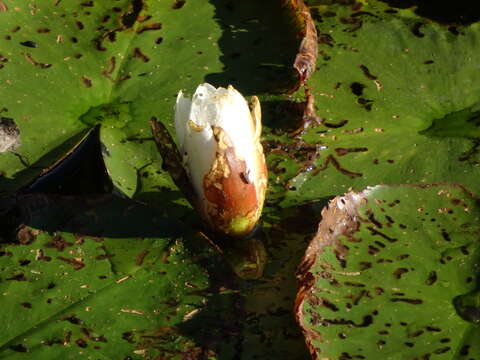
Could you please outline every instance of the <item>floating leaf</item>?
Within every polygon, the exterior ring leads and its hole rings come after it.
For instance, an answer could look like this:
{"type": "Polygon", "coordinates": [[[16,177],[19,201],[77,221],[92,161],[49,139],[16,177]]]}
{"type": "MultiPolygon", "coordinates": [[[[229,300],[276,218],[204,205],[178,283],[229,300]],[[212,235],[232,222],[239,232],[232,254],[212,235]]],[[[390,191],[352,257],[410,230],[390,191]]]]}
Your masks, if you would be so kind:
{"type": "Polygon", "coordinates": [[[72,210],[73,197],[52,197],[34,194],[17,198],[24,205],[19,209],[23,219],[41,228],[22,226],[17,235],[18,245],[3,246],[0,253],[0,286],[4,307],[1,318],[2,324],[9,324],[2,332],[0,353],[5,357],[14,359],[26,352],[37,359],[63,357],[80,352],[85,355],[106,358],[145,356],[178,356],[200,350],[184,327],[197,315],[209,308],[212,291],[208,288],[213,285],[202,262],[208,262],[212,266],[221,267],[216,254],[203,244],[195,249],[195,239],[192,234],[138,203],[109,196],[93,197],[82,202],[78,200],[72,210]],[[84,234],[57,231],[49,234],[47,230],[50,226],[57,229],[79,229],[84,234]],[[138,228],[129,230],[129,221],[137,224],[138,228]],[[78,210],[86,212],[80,215],[74,215],[78,210]]]}
{"type": "Polygon", "coordinates": [[[1,13],[3,33],[0,39],[0,89],[3,95],[0,110],[2,119],[9,119],[12,128],[18,129],[20,139],[11,138],[15,146],[4,144],[11,151],[0,155],[0,192],[15,190],[27,184],[77,144],[88,129],[99,124],[105,162],[114,185],[127,196],[139,194],[161,187],[173,189],[173,184],[161,167],[149,127],[150,118],[156,118],[171,127],[175,95],[180,88],[190,91],[205,80],[218,86],[232,85],[247,94],[277,91],[290,87],[294,77],[293,62],[299,41],[295,38],[297,30],[287,26],[289,14],[274,0],[261,2],[247,1],[236,4],[217,1],[160,2],[123,0],[108,4],[97,1],[76,2],[64,0],[15,7],[6,5],[1,13]]]}
{"type": "Polygon", "coordinates": [[[480,262],[479,254],[480,210],[476,199],[462,187],[449,185],[415,186],[403,185],[399,186],[377,186],[358,193],[349,193],[342,197],[336,197],[322,212],[322,219],[317,234],[309,246],[300,268],[299,276],[301,287],[297,297],[297,315],[314,358],[328,359],[371,358],[394,359],[402,358],[423,359],[434,357],[449,359],[474,358],[480,351],[478,340],[479,287],[478,282],[480,262]]]}
{"type": "Polygon", "coordinates": [[[327,2],[309,1],[318,30],[319,46],[318,69],[308,82],[312,98],[307,97],[306,119],[311,121],[309,129],[303,136],[292,139],[277,135],[269,139],[272,149],[271,161],[276,157],[274,169],[280,178],[289,180],[287,186],[289,190],[284,204],[289,205],[314,199],[343,193],[351,187],[360,190],[366,186],[375,184],[428,183],[446,182],[462,184],[478,193],[479,162],[478,151],[478,107],[480,84],[476,55],[479,51],[480,23],[460,23],[465,17],[457,17],[457,24],[430,21],[414,13],[413,9],[395,9],[378,0],[350,5],[339,2],[327,2]],[[280,151],[288,147],[299,150],[286,153],[280,151]],[[299,156],[304,151],[308,156],[299,156]]]}

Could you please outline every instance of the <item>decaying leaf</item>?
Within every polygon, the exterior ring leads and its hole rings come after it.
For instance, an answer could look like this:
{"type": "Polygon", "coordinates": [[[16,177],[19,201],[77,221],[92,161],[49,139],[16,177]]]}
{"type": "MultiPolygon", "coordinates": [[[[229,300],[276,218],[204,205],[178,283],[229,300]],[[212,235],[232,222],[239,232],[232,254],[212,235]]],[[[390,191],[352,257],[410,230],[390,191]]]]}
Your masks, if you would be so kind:
{"type": "Polygon", "coordinates": [[[318,52],[318,40],[317,31],[309,9],[302,0],[284,0],[284,5],[292,11],[295,15],[295,21],[300,30],[301,43],[293,65],[297,72],[299,80],[295,87],[289,91],[293,92],[295,91],[301,86],[305,84],[305,83],[315,70],[318,52]]]}
{"type": "Polygon", "coordinates": [[[332,200],[322,212],[322,219],[316,235],[310,244],[298,272],[300,287],[296,301],[296,315],[314,359],[343,359],[354,358],[377,359],[426,359],[439,354],[454,360],[461,354],[475,357],[480,353],[478,319],[480,293],[478,283],[480,260],[479,255],[480,209],[476,198],[461,186],[437,185],[425,186],[405,185],[400,186],[376,186],[359,193],[351,192],[332,200]]]}

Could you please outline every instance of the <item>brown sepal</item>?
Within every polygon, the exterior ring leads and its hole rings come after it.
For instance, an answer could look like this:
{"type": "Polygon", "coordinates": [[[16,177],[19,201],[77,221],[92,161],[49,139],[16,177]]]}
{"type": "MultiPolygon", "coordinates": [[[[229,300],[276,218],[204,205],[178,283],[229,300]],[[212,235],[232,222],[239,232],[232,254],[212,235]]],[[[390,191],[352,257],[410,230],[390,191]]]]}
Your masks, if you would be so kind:
{"type": "Polygon", "coordinates": [[[182,192],[191,204],[193,207],[197,206],[198,199],[188,177],[187,173],[182,164],[182,159],[177,147],[171,135],[163,123],[159,121],[153,116],[150,120],[151,130],[158,150],[163,160],[162,168],[168,172],[177,186],[182,192]]]}
{"type": "Polygon", "coordinates": [[[284,0],[285,6],[291,11],[295,13],[296,22],[299,23],[301,42],[295,60],[293,67],[296,69],[299,79],[294,88],[290,89],[289,93],[295,92],[298,88],[304,84],[315,70],[318,53],[318,36],[314,22],[309,9],[302,0],[284,0]]]}
{"type": "Polygon", "coordinates": [[[214,162],[210,171],[204,178],[204,186],[205,196],[208,202],[206,211],[214,228],[218,228],[229,234],[229,225],[233,219],[240,216],[252,218],[253,221],[251,225],[252,230],[256,222],[257,217],[255,213],[259,210],[259,201],[255,184],[251,183],[248,175],[245,161],[238,158],[235,153],[232,143],[227,134],[220,127],[212,126],[213,132],[218,145],[214,162]]]}

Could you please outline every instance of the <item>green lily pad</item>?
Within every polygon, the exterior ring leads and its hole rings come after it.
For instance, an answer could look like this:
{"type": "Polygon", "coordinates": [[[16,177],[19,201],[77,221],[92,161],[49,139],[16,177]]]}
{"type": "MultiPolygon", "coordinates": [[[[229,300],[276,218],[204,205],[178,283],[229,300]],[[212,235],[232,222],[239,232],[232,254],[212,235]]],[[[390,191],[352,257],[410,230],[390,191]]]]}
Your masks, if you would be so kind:
{"type": "Polygon", "coordinates": [[[271,159],[277,158],[273,170],[279,178],[288,179],[288,191],[284,204],[289,205],[322,197],[341,194],[351,188],[360,190],[369,185],[449,182],[462,184],[479,193],[478,106],[480,95],[480,80],[476,55],[480,50],[480,24],[476,22],[465,24],[437,23],[415,13],[415,8],[393,8],[381,1],[371,1],[353,6],[339,2],[309,1],[319,33],[319,46],[318,69],[309,81],[310,90],[314,97],[316,120],[303,136],[291,139],[276,135],[269,139],[278,155],[272,154],[271,159]],[[288,145],[297,152],[280,153],[288,145]]]}
{"type": "Polygon", "coordinates": [[[16,190],[27,184],[76,145],[84,133],[99,123],[106,166],[115,186],[128,197],[161,188],[174,189],[174,185],[161,167],[149,127],[149,121],[153,116],[171,127],[175,95],[181,88],[192,92],[198,84],[206,80],[217,86],[230,84],[247,94],[281,90],[295,81],[292,65],[299,42],[296,38],[297,29],[287,26],[289,14],[276,1],[245,1],[235,5],[218,1],[116,1],[114,5],[95,1],[77,2],[65,0],[19,6],[6,0],[0,13],[3,29],[0,38],[0,90],[3,94],[0,110],[3,124],[8,123],[14,134],[0,154],[0,192],[16,190]]]}
{"type": "Polygon", "coordinates": [[[477,199],[462,187],[449,185],[403,186],[376,186],[359,193],[351,193],[335,198],[323,212],[318,232],[308,248],[300,269],[299,277],[301,286],[297,299],[297,317],[304,330],[308,345],[317,358],[333,359],[370,358],[395,359],[452,359],[475,358],[479,353],[479,293],[478,280],[480,263],[479,252],[480,210],[477,199]]]}
{"type": "Polygon", "coordinates": [[[19,215],[38,227],[22,226],[17,235],[19,244],[2,246],[0,253],[0,293],[3,298],[4,310],[1,316],[1,322],[8,325],[1,331],[0,356],[10,359],[22,358],[27,353],[36,359],[65,357],[70,358],[81,355],[104,359],[119,358],[154,358],[161,355],[179,359],[185,353],[194,353],[201,350],[184,327],[198,315],[209,310],[206,305],[211,296],[210,286],[216,286],[208,275],[208,266],[222,267],[217,254],[204,245],[196,248],[194,235],[143,205],[111,196],[93,197],[71,209],[73,197],[54,197],[32,194],[19,199],[24,205],[19,215]],[[129,231],[128,220],[142,226],[129,231]],[[72,227],[82,230],[83,235],[69,231],[72,227]],[[49,233],[49,227],[68,230],[49,233]],[[75,211],[83,211],[83,215],[75,215],[75,211]],[[111,219],[115,219],[122,224],[115,224],[111,219]]]}
{"type": "MultiPolygon", "coordinates": [[[[309,82],[323,124],[309,129],[302,137],[286,133],[295,128],[302,92],[292,96],[272,95],[292,88],[292,67],[299,44],[298,29],[286,18],[278,1],[130,1],[102,2],[65,0],[19,5],[10,0],[0,0],[0,90],[3,96],[0,106],[0,131],[16,141],[0,157],[0,192],[20,189],[76,146],[90,130],[99,125],[103,159],[117,192],[133,198],[141,203],[110,196],[63,197],[16,194],[17,207],[26,225],[20,234],[33,232],[37,239],[30,244],[29,236],[19,238],[20,245],[4,244],[0,249],[0,294],[7,293],[2,324],[10,324],[0,337],[0,357],[11,358],[157,358],[271,358],[306,359],[308,355],[292,314],[296,287],[294,271],[315,228],[323,201],[329,196],[379,183],[422,183],[453,180],[478,192],[478,67],[475,61],[478,50],[478,24],[435,24],[420,8],[397,10],[375,0],[360,3],[323,1],[309,1],[320,35],[318,71],[309,82]],[[267,263],[264,269],[239,264],[237,271],[248,281],[236,278],[222,259],[196,232],[201,226],[185,199],[163,169],[149,129],[149,120],[155,117],[172,130],[173,107],[178,89],[191,93],[204,80],[218,87],[232,84],[245,95],[261,95],[271,182],[259,240],[265,245],[267,263]],[[59,238],[73,244],[62,251],[45,245],[59,238]],[[51,260],[35,260],[42,250],[51,260]]],[[[477,295],[468,289],[453,300],[458,316],[472,326],[470,337],[475,337],[477,295]]],[[[234,265],[236,254],[226,254],[234,265]]],[[[479,349],[462,349],[472,355],[479,349]]]]}

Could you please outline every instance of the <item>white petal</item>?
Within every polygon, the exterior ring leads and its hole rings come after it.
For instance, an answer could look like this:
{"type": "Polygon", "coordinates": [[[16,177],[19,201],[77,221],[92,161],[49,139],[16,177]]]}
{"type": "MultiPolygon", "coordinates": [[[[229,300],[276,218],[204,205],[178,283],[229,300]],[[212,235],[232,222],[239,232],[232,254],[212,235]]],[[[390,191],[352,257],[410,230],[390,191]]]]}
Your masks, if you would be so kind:
{"type": "Polygon", "coordinates": [[[216,117],[216,106],[211,100],[215,93],[216,89],[209,84],[202,84],[197,89],[194,95],[189,116],[189,120],[194,124],[187,122],[185,125],[185,134],[184,151],[187,155],[186,164],[187,171],[194,187],[201,200],[204,201],[203,178],[210,170],[212,166],[217,148],[217,144],[213,136],[213,133],[209,119],[216,117]]]}
{"type": "Polygon", "coordinates": [[[197,96],[202,96],[209,97],[214,96],[217,90],[215,87],[208,83],[203,83],[197,87],[194,97],[197,96]]]}
{"type": "Polygon", "coordinates": [[[249,174],[249,178],[256,179],[257,175],[257,163],[256,159],[257,153],[257,149],[255,125],[250,112],[247,102],[241,94],[230,85],[228,90],[224,89],[225,93],[219,98],[218,105],[218,110],[220,114],[218,124],[228,134],[232,141],[235,149],[236,156],[241,159],[245,160],[247,168],[247,173],[249,174]]]}
{"type": "Polygon", "coordinates": [[[188,121],[191,108],[191,100],[183,95],[182,91],[180,91],[177,96],[176,104],[175,109],[175,129],[178,143],[180,152],[184,152],[183,151],[185,140],[185,133],[186,125],[188,121]]]}

